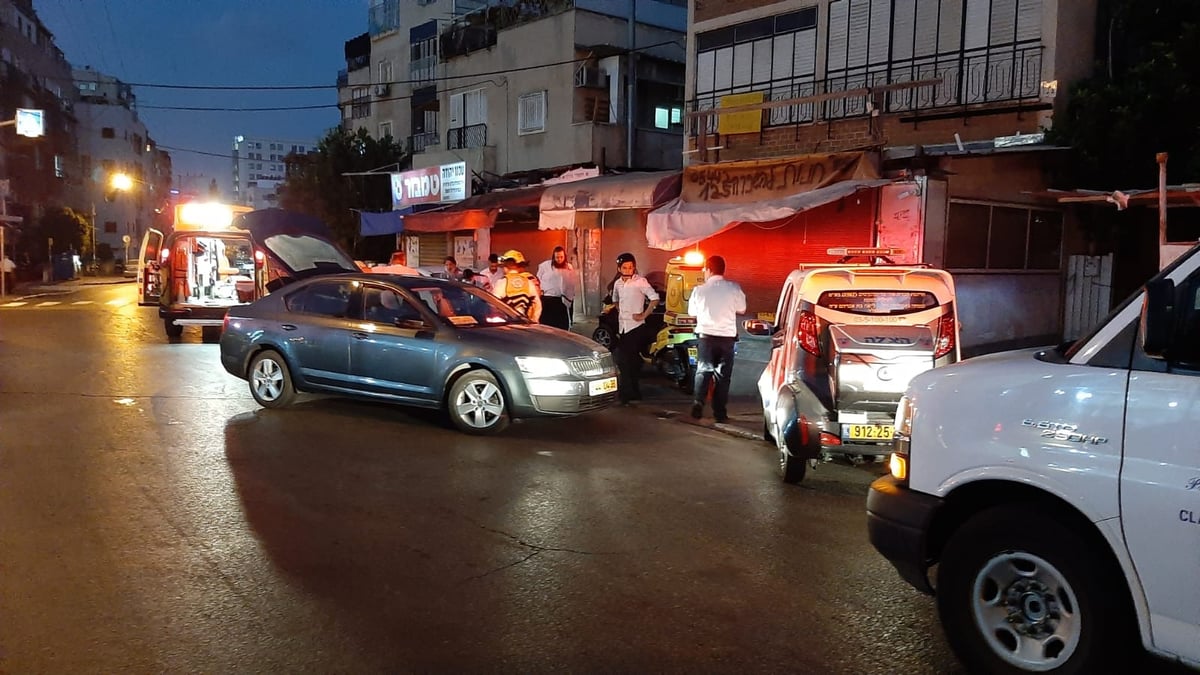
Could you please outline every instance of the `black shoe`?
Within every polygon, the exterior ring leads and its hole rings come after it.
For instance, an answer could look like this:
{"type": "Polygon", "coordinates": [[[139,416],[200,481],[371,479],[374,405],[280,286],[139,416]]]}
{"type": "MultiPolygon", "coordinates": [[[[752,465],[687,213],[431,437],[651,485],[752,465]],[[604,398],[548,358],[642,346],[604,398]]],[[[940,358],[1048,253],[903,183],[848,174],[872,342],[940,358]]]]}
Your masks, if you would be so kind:
{"type": "Polygon", "coordinates": [[[701,419],[703,411],[703,406],[700,404],[693,404],[691,408],[690,414],[692,418],[697,419],[701,419]]]}
{"type": "Polygon", "coordinates": [[[717,423],[727,423],[728,421],[728,417],[726,416],[718,416],[714,418],[717,423]]]}

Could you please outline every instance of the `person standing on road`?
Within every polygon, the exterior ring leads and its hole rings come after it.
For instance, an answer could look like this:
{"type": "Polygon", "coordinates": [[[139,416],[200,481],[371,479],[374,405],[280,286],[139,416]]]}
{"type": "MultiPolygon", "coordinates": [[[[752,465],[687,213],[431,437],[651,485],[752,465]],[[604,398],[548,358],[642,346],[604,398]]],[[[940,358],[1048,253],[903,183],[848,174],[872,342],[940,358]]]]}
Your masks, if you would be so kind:
{"type": "Polygon", "coordinates": [[[444,260],[444,270],[449,280],[462,281],[463,279],[463,271],[458,266],[456,259],[452,256],[447,256],[444,260]]]}
{"type": "Polygon", "coordinates": [[[712,404],[714,418],[718,423],[727,421],[727,404],[734,359],[734,346],[737,339],[737,315],[746,311],[746,298],[740,286],[724,277],[726,267],[724,258],[715,254],[707,259],[704,269],[705,282],[693,289],[688,304],[688,314],[695,317],[699,342],[691,417],[701,419],[710,384],[713,383],[712,404]]]}
{"type": "Polygon", "coordinates": [[[612,297],[617,304],[618,334],[615,352],[618,370],[618,395],[621,403],[627,405],[642,398],[639,381],[642,364],[641,349],[655,336],[647,334],[649,330],[645,322],[659,302],[659,296],[649,282],[637,272],[636,259],[632,253],[623,253],[616,259],[620,276],[613,284],[612,297]]]}
{"type": "Polygon", "coordinates": [[[505,270],[500,264],[500,260],[497,254],[493,253],[488,256],[488,267],[480,272],[487,280],[488,287],[494,293],[498,283],[505,275],[505,270]]]}
{"type": "Polygon", "coordinates": [[[511,250],[499,257],[505,268],[505,275],[498,280],[493,288],[493,293],[506,304],[535,323],[539,322],[543,309],[540,289],[537,277],[527,271],[528,264],[523,254],[516,250],[511,250]]]}
{"type": "Polygon", "coordinates": [[[543,308],[541,323],[569,331],[571,320],[571,307],[575,294],[576,285],[574,269],[567,260],[565,249],[560,245],[553,249],[552,258],[539,264],[537,275],[542,290],[543,308]]]}
{"type": "Polygon", "coordinates": [[[3,275],[4,281],[4,288],[6,293],[11,293],[13,289],[16,266],[13,260],[5,253],[0,261],[0,271],[3,275]]]}

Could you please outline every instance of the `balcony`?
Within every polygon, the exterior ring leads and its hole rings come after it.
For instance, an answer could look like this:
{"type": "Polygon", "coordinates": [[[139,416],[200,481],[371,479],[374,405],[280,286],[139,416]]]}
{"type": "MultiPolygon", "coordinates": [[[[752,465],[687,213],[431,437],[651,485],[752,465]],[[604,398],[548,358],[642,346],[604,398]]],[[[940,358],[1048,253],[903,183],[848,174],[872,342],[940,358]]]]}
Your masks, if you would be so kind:
{"type": "Polygon", "coordinates": [[[383,0],[369,8],[369,36],[373,38],[399,29],[400,23],[399,0],[383,0]]]}
{"type": "Polygon", "coordinates": [[[409,137],[409,147],[412,153],[416,154],[425,152],[426,148],[437,146],[440,144],[440,136],[436,130],[413,135],[409,137]]]}
{"type": "Polygon", "coordinates": [[[419,87],[436,80],[438,56],[427,56],[410,62],[409,72],[410,78],[414,87],[419,87]]]}
{"type": "MultiPolygon", "coordinates": [[[[922,80],[942,79],[939,84],[877,93],[873,102],[863,95],[839,98],[766,109],[762,127],[767,128],[868,116],[875,108],[882,114],[910,114],[916,118],[923,112],[999,103],[1033,104],[1041,100],[1042,46],[1035,42],[898,61],[842,72],[831,72],[824,81],[802,76],[780,79],[757,85],[699,95],[690,105],[691,110],[707,110],[719,107],[721,97],[731,93],[764,91],[764,101],[777,101],[849,91],[922,80]]],[[[707,133],[717,132],[717,116],[694,118],[689,122],[688,134],[699,134],[698,123],[707,122],[707,133]]]]}
{"type": "Polygon", "coordinates": [[[482,147],[487,144],[487,124],[476,124],[464,127],[448,129],[447,140],[447,148],[450,150],[482,147]]]}

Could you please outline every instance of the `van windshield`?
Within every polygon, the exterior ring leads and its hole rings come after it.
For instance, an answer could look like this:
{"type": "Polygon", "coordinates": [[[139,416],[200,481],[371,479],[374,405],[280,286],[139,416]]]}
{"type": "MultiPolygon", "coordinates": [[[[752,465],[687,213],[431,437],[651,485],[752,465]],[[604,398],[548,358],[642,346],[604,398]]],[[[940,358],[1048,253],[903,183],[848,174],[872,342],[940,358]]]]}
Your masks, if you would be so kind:
{"type": "Polygon", "coordinates": [[[358,271],[357,267],[347,255],[328,240],[310,235],[286,235],[281,234],[268,237],[262,244],[269,250],[294,273],[300,273],[318,268],[339,267],[348,272],[358,271]]]}
{"type": "Polygon", "coordinates": [[[841,312],[863,315],[901,315],[919,312],[939,306],[936,295],[928,291],[878,290],[838,290],[824,292],[819,296],[818,306],[841,312]]]}

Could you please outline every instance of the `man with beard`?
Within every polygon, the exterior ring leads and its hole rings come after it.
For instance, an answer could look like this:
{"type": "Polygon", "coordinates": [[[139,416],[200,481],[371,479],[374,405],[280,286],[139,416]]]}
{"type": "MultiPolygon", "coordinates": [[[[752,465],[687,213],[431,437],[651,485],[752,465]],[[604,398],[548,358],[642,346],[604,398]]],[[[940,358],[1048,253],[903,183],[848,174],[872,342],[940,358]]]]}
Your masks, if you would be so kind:
{"type": "Polygon", "coordinates": [[[571,305],[575,296],[576,285],[574,269],[567,260],[565,249],[561,246],[553,248],[552,257],[539,265],[537,275],[542,291],[543,308],[541,318],[541,323],[569,331],[571,320],[571,305]]]}
{"type": "Polygon", "coordinates": [[[618,396],[622,405],[629,405],[642,398],[639,381],[642,364],[641,349],[654,338],[645,322],[659,302],[658,294],[647,280],[638,273],[635,256],[631,253],[623,253],[616,258],[620,275],[613,285],[612,296],[617,305],[619,333],[615,350],[618,372],[618,396]]]}

